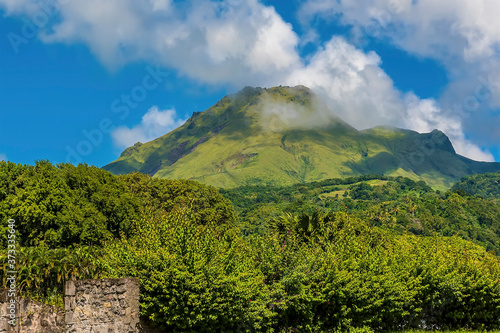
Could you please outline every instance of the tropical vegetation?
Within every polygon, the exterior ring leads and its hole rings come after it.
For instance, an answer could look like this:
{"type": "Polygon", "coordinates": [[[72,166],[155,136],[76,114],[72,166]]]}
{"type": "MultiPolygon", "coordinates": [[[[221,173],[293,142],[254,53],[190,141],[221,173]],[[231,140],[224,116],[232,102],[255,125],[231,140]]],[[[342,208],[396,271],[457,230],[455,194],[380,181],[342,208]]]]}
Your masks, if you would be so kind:
{"type": "MultiPolygon", "coordinates": [[[[335,179],[284,187],[250,186],[221,190],[192,181],[158,179],[137,173],[120,176],[86,165],[53,164],[40,160],[33,167],[0,161],[0,215],[3,221],[15,218],[18,238],[18,284],[23,296],[61,305],[64,282],[70,279],[136,277],[141,281],[141,315],[165,332],[361,332],[428,330],[500,330],[500,276],[499,237],[500,205],[494,196],[476,195],[461,188],[438,192],[423,182],[406,178],[375,175],[344,179],[335,179]]],[[[4,286],[7,268],[5,264],[0,272],[4,286]]]]}

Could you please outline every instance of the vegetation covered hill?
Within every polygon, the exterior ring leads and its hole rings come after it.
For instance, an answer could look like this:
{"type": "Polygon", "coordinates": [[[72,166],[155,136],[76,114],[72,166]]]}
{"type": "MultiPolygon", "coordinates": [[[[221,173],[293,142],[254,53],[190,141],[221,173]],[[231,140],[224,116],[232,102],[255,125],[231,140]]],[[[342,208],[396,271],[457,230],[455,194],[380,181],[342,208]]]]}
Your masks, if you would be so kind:
{"type": "Polygon", "coordinates": [[[311,219],[319,213],[338,212],[347,212],[365,221],[370,225],[392,230],[399,234],[409,233],[426,236],[438,235],[447,236],[457,235],[464,239],[471,240],[500,255],[500,201],[471,195],[464,192],[456,191],[441,192],[435,191],[422,181],[416,182],[407,178],[369,175],[344,179],[334,179],[285,187],[251,186],[221,190],[222,194],[234,203],[242,231],[247,235],[264,233],[267,224],[283,214],[303,214],[303,219],[311,219]]]}
{"type": "Polygon", "coordinates": [[[469,176],[462,178],[459,182],[454,185],[452,189],[457,191],[461,190],[472,195],[476,195],[481,196],[487,198],[495,198],[500,200],[500,172],[495,173],[480,174],[469,176]]]}
{"type": "Polygon", "coordinates": [[[205,112],[195,113],[183,126],[149,143],[139,143],[125,150],[119,159],[103,167],[115,174],[124,174],[137,171],[159,178],[176,179],[191,179],[221,188],[229,188],[248,185],[286,185],[369,174],[378,174],[408,177],[417,180],[424,180],[432,186],[443,189],[464,176],[477,173],[500,171],[500,163],[483,163],[470,160],[456,154],[449,140],[443,133],[436,130],[431,133],[423,134],[401,129],[380,127],[359,131],[339,119],[334,117],[308,88],[300,87],[246,88],[234,95],[225,97],[205,112]]]}
{"type": "MultiPolygon", "coordinates": [[[[26,246],[43,246],[51,248],[64,247],[75,245],[100,245],[111,239],[130,235],[132,225],[138,220],[145,209],[168,212],[178,205],[190,205],[196,213],[196,218],[202,223],[206,221],[234,221],[234,212],[229,201],[223,198],[216,190],[193,181],[179,180],[158,180],[142,174],[131,174],[117,177],[99,168],[85,165],[74,166],[70,164],[53,165],[47,161],[39,161],[33,166],[4,162],[0,162],[0,220],[5,221],[12,219],[16,220],[17,243],[26,246]]],[[[2,238],[2,245],[6,245],[6,239],[2,238]]],[[[4,223],[1,228],[6,229],[8,224],[4,223]]]]}
{"type": "MultiPolygon", "coordinates": [[[[233,200],[239,216],[235,216],[231,203],[214,188],[193,181],[157,179],[141,174],[115,176],[94,166],[61,164],[56,166],[42,160],[34,166],[0,162],[0,215],[3,221],[16,218],[16,255],[17,271],[16,284],[21,295],[61,305],[64,282],[70,279],[139,277],[141,285],[140,311],[152,324],[167,332],[370,332],[418,329],[432,330],[459,329],[491,330],[500,328],[500,258],[487,248],[497,249],[499,207],[494,200],[453,192],[437,193],[424,183],[401,177],[373,176],[331,180],[280,188],[252,187],[225,190],[223,194],[233,200]],[[247,221],[262,227],[260,233],[254,232],[243,237],[241,230],[248,231],[247,221]],[[445,236],[449,227],[452,237],[445,236]]],[[[0,276],[5,287],[8,255],[5,250],[0,256],[3,265],[0,276]]]]}

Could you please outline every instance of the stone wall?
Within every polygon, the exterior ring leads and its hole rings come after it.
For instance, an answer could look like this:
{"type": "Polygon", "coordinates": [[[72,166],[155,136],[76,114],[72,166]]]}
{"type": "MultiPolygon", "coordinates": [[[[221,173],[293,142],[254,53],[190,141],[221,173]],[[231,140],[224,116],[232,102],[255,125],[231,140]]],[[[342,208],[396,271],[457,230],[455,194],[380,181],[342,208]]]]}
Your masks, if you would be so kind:
{"type": "Polygon", "coordinates": [[[8,332],[39,333],[64,333],[64,312],[62,309],[26,299],[20,298],[16,298],[16,326],[12,326],[8,323],[11,318],[9,316],[10,313],[8,307],[10,303],[10,298],[8,298],[8,290],[2,289],[0,291],[0,333],[8,332]]]}
{"type": "Polygon", "coordinates": [[[122,279],[83,280],[67,282],[65,288],[65,310],[59,308],[20,298],[16,300],[17,325],[12,327],[9,323],[9,308],[10,300],[7,290],[0,289],[0,333],[80,333],[161,333],[162,330],[150,328],[145,320],[141,321],[139,317],[139,280],[135,278],[124,278],[122,279]]]}
{"type": "Polygon", "coordinates": [[[66,282],[65,299],[65,311],[66,333],[72,333],[95,332],[102,333],[134,333],[139,331],[139,280],[135,278],[125,278],[122,279],[86,280],[70,281],[66,282]]]}

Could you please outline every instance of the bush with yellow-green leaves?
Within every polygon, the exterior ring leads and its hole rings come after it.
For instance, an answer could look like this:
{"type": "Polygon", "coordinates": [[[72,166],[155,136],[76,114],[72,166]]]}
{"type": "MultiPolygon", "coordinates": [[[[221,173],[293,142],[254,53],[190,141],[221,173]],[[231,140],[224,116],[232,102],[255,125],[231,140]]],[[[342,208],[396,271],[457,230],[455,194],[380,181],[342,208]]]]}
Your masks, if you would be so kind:
{"type": "Polygon", "coordinates": [[[137,224],[133,237],[108,244],[100,261],[109,277],[136,276],[140,278],[142,291],[141,312],[155,324],[173,332],[217,331],[268,332],[293,331],[308,332],[339,331],[368,328],[376,331],[414,329],[492,329],[500,327],[500,259],[480,247],[456,237],[419,237],[412,235],[399,236],[368,226],[362,221],[345,213],[319,214],[310,217],[287,215],[276,221],[267,235],[243,240],[231,224],[198,224],[189,207],[178,206],[171,215],[148,214],[137,224]]]}
{"type": "MultiPolygon", "coordinates": [[[[420,196],[397,199],[376,207],[362,201],[342,201],[344,209],[308,214],[287,213],[259,227],[262,234],[243,237],[236,226],[233,207],[216,189],[191,181],[168,181],[137,174],[116,177],[95,167],[63,165],[54,166],[43,160],[32,167],[0,162],[0,219],[16,219],[18,287],[23,296],[61,305],[64,282],[70,279],[138,277],[141,283],[141,314],[167,332],[365,332],[421,330],[500,330],[500,257],[480,246],[458,237],[432,236],[430,229],[418,236],[384,225],[383,220],[398,224],[398,208],[419,219],[423,226],[445,221],[454,221],[448,232],[469,230],[470,239],[481,240],[475,233],[482,233],[495,249],[498,208],[493,201],[449,192],[444,197],[434,192],[421,200],[420,196]],[[357,205],[371,207],[365,214],[355,209],[357,205]],[[489,227],[481,229],[471,227],[480,223],[489,227]]],[[[7,251],[0,255],[4,264],[0,276],[5,287],[7,251]]],[[[2,244],[6,244],[6,224],[1,224],[2,244]]],[[[408,186],[427,191],[421,185],[408,182],[408,186]]],[[[369,187],[363,186],[359,195],[365,195],[369,187]]]]}

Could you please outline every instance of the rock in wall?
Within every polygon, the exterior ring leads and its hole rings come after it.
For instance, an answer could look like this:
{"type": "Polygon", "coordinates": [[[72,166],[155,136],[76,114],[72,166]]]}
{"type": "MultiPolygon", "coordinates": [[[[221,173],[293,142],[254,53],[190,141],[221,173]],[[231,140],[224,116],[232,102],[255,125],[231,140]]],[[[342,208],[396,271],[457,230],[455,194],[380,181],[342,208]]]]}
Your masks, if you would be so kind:
{"type": "Polygon", "coordinates": [[[10,304],[10,299],[8,296],[8,290],[4,289],[0,289],[0,333],[8,332],[31,333],[64,333],[64,311],[57,307],[44,304],[34,301],[22,298],[16,298],[16,309],[15,313],[16,317],[16,326],[9,325],[10,315],[10,309],[8,308],[10,304]]]}
{"type": "Polygon", "coordinates": [[[0,289],[0,333],[92,333],[162,333],[162,330],[149,327],[146,320],[140,321],[139,316],[139,280],[135,278],[125,278],[121,279],[81,280],[67,282],[65,288],[65,309],[47,305],[31,300],[16,297],[16,326],[10,325],[10,298],[6,289],[0,289]]]}
{"type": "Polygon", "coordinates": [[[121,279],[88,280],[68,281],[66,284],[65,297],[65,312],[66,332],[71,333],[95,332],[116,333],[134,333],[139,332],[139,280],[135,278],[125,278],[121,279]]]}

